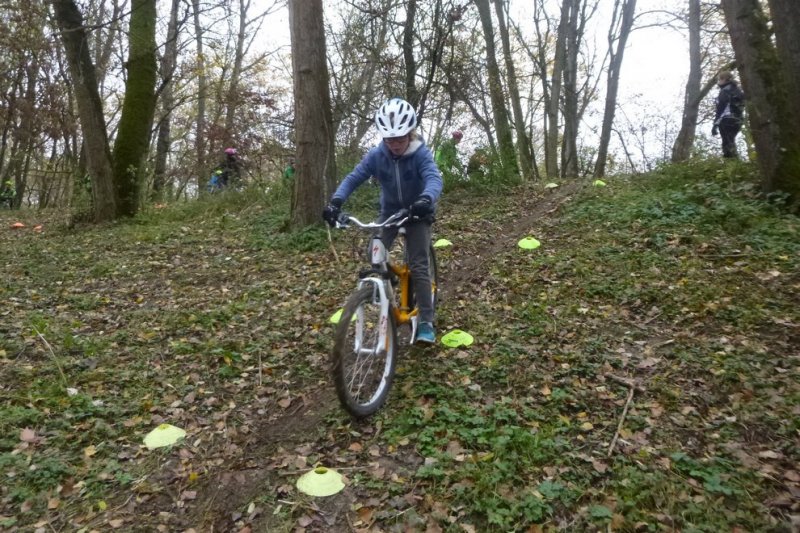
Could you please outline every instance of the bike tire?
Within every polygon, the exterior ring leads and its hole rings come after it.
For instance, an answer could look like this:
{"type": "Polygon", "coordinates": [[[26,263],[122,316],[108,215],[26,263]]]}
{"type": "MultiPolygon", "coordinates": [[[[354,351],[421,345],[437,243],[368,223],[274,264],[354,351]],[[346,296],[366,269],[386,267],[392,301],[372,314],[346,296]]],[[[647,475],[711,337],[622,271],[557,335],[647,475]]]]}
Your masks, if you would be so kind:
{"type": "Polygon", "coordinates": [[[394,379],[398,345],[396,327],[391,311],[387,319],[387,346],[381,350],[374,346],[378,342],[380,317],[380,303],[375,294],[375,287],[370,283],[353,293],[345,305],[335,332],[335,343],[331,353],[332,375],[338,397],[343,408],[356,418],[365,418],[377,412],[386,401],[394,379]],[[356,352],[355,345],[359,321],[362,328],[362,345],[368,346],[356,352]],[[361,353],[371,347],[373,353],[361,353]],[[361,312],[361,318],[356,314],[361,312]]]}

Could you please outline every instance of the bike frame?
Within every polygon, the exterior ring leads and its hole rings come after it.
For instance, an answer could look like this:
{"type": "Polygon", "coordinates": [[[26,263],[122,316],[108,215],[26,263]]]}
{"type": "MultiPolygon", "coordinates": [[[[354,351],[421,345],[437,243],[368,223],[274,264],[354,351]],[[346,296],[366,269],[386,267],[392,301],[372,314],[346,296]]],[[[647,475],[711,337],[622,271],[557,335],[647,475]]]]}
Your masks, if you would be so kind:
{"type": "MultiPolygon", "coordinates": [[[[379,335],[378,346],[386,350],[388,346],[388,325],[385,321],[389,319],[391,313],[396,325],[411,324],[411,339],[415,338],[418,320],[418,308],[409,309],[411,271],[407,263],[397,264],[391,262],[388,257],[388,252],[378,234],[372,238],[371,249],[373,272],[359,280],[358,289],[371,284],[380,304],[382,322],[379,326],[379,335]],[[398,305],[394,305],[394,293],[392,285],[383,272],[390,272],[398,278],[398,305]]],[[[363,223],[354,217],[347,215],[342,222],[337,222],[337,227],[346,227],[350,222],[364,229],[381,229],[388,227],[402,226],[408,219],[407,212],[401,211],[391,216],[381,223],[363,223]]],[[[364,318],[360,312],[356,316],[356,349],[361,353],[369,354],[372,350],[361,347],[364,318]]],[[[397,234],[405,239],[405,229],[400,227],[397,234]]]]}

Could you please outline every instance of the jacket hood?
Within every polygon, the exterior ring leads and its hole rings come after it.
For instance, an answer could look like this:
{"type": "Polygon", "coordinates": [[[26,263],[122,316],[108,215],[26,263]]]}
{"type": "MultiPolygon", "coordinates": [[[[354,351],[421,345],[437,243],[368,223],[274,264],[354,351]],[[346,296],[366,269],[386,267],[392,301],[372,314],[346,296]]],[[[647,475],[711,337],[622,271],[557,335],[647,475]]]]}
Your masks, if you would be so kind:
{"type": "Polygon", "coordinates": [[[385,143],[381,142],[381,151],[387,156],[394,159],[399,159],[408,157],[412,156],[415,152],[425,145],[424,139],[418,136],[418,137],[411,141],[408,148],[404,153],[399,156],[395,156],[388,148],[388,147],[385,143]]]}

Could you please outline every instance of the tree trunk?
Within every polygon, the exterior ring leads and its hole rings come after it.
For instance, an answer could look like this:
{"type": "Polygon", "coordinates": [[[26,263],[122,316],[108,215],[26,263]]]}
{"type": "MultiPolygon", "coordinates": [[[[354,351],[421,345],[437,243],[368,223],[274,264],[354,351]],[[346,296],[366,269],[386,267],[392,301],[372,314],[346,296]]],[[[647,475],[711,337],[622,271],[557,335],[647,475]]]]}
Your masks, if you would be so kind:
{"type": "Polygon", "coordinates": [[[781,160],[775,182],[775,188],[790,193],[796,205],[800,203],[800,136],[797,132],[797,126],[800,122],[800,97],[796,94],[800,84],[800,26],[800,3],[796,0],[768,0],[773,20],[773,25],[783,81],[788,91],[785,101],[787,108],[782,110],[783,124],[781,146],[784,150],[781,153],[781,160]]]}
{"type": "Polygon", "coordinates": [[[403,29],[403,52],[405,67],[405,82],[406,100],[416,109],[418,106],[420,98],[416,88],[416,77],[417,69],[414,46],[414,27],[417,8],[417,0],[408,0],[406,3],[406,20],[403,29]]]}
{"type": "Polygon", "coordinates": [[[476,0],[475,3],[478,8],[483,30],[486,47],[486,54],[489,83],[489,89],[501,163],[503,168],[504,178],[516,179],[519,175],[508,111],[506,107],[499,67],[497,61],[494,40],[494,33],[491,16],[491,11],[489,0],[476,0]]]}
{"type": "MultiPolygon", "coordinates": [[[[614,19],[608,35],[610,60],[608,71],[606,100],[598,151],[594,172],[595,180],[604,176],[608,150],[617,103],[617,97],[622,64],[626,43],[632,28],[636,6],[636,0],[624,0],[620,11],[618,10],[620,0],[616,0],[614,11],[614,19]],[[614,34],[618,19],[620,24],[618,34],[614,34]],[[614,40],[618,41],[615,52],[614,48],[614,40]]],[[[698,18],[699,16],[699,3],[698,5],[698,18]]]]}
{"type": "Polygon", "coordinates": [[[156,201],[163,199],[166,180],[166,167],[171,144],[171,116],[174,105],[174,85],[172,80],[177,60],[178,14],[181,0],[172,0],[167,33],[167,39],[161,64],[162,81],[161,102],[162,117],[158,127],[152,197],[156,201]]]}
{"type": "Polygon", "coordinates": [[[200,0],[192,0],[195,35],[198,86],[197,101],[197,112],[195,132],[195,146],[196,160],[195,175],[197,179],[196,185],[199,192],[201,188],[205,177],[207,160],[206,149],[206,107],[208,95],[208,86],[203,41],[203,28],[200,21],[200,15],[201,9],[200,0]]]}
{"type": "Polygon", "coordinates": [[[291,210],[291,225],[295,228],[301,228],[319,222],[326,199],[333,192],[327,185],[331,177],[330,161],[332,157],[333,135],[324,28],[322,0],[290,0],[288,5],[291,42],[294,91],[296,143],[296,171],[291,210]]]}
{"type": "Polygon", "coordinates": [[[92,191],[95,220],[99,222],[115,219],[117,212],[110,151],[107,133],[94,65],[92,64],[82,15],[73,0],[53,0],[54,11],[64,45],[74,89],[84,138],[87,168],[92,184],[92,191]]]}
{"type": "Polygon", "coordinates": [[[36,135],[36,114],[32,111],[36,109],[37,89],[37,81],[39,74],[39,67],[38,63],[34,58],[25,68],[27,83],[24,100],[24,108],[28,111],[21,113],[20,122],[17,134],[19,139],[19,146],[17,152],[18,159],[14,175],[15,188],[16,194],[12,205],[18,209],[22,204],[22,200],[26,193],[28,168],[30,163],[31,153],[36,135]]]}
{"type": "Polygon", "coordinates": [[[688,30],[689,38],[689,59],[690,69],[685,88],[684,103],[681,127],[672,149],[671,162],[677,162],[685,161],[689,158],[694,142],[699,111],[702,70],[701,33],[701,10],[700,0],[689,0],[688,30]]]}
{"type": "Polygon", "coordinates": [[[517,147],[523,180],[528,181],[533,180],[533,158],[530,139],[527,134],[524,115],[522,109],[519,88],[511,48],[508,29],[505,18],[503,0],[494,0],[495,8],[498,20],[498,27],[500,34],[507,74],[509,92],[514,116],[514,125],[517,137],[517,147]]]}
{"type": "Polygon", "coordinates": [[[246,36],[247,22],[247,16],[250,5],[250,1],[239,0],[239,21],[238,32],[236,38],[236,45],[233,69],[230,76],[230,80],[226,105],[225,126],[226,144],[233,144],[234,133],[236,126],[236,113],[239,102],[239,88],[243,62],[244,58],[244,49],[246,36]]]}
{"type": "MultiPolygon", "coordinates": [[[[778,52],[772,42],[766,17],[758,0],[723,0],[722,4],[742,79],[743,88],[747,97],[747,113],[757,154],[757,159],[762,175],[762,187],[767,193],[780,190],[789,194],[796,203],[800,198],[800,140],[796,134],[791,111],[797,104],[791,102],[795,95],[789,96],[789,87],[784,75],[778,52]]],[[[782,38],[777,45],[781,47],[787,38],[797,38],[780,32],[782,38]]],[[[778,23],[782,30],[784,24],[791,27],[791,20],[778,23]]],[[[786,14],[790,14],[792,9],[787,9],[786,14]]],[[[782,6],[778,2],[779,13],[782,6]]]]}
{"type": "Polygon", "coordinates": [[[552,70],[552,81],[550,85],[550,93],[547,105],[547,136],[545,146],[545,170],[548,177],[556,179],[559,175],[559,165],[558,150],[560,133],[559,120],[560,105],[562,89],[562,79],[566,54],[566,42],[571,0],[563,0],[562,4],[559,24],[556,39],[555,51],[552,70]]]}
{"type": "Polygon", "coordinates": [[[127,63],[127,77],[119,127],[114,146],[113,158],[114,178],[117,194],[118,216],[134,216],[139,208],[141,185],[143,181],[146,157],[148,153],[156,100],[155,89],[157,78],[155,33],[156,17],[156,0],[132,0],[132,6],[129,30],[129,55],[127,63]]]}
{"type": "Polygon", "coordinates": [[[561,155],[562,177],[574,178],[578,176],[578,164],[577,141],[579,122],[579,112],[577,83],[578,69],[578,57],[580,49],[580,38],[579,23],[582,0],[568,0],[568,9],[567,13],[562,12],[562,16],[567,16],[565,44],[565,57],[563,73],[564,128],[561,155]]]}

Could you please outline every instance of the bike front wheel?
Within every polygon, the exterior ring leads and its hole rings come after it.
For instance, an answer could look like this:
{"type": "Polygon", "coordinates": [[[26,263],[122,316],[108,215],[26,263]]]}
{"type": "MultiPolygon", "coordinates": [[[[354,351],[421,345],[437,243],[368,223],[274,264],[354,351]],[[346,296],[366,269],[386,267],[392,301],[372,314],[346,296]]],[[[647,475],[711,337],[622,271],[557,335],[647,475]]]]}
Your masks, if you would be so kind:
{"type": "Polygon", "coordinates": [[[335,335],[335,344],[331,355],[332,361],[332,372],[336,390],[342,406],[354,417],[361,418],[374,414],[385,402],[394,378],[397,350],[397,340],[395,323],[391,312],[383,314],[381,310],[381,301],[375,285],[367,284],[352,295],[344,307],[335,335]]]}

